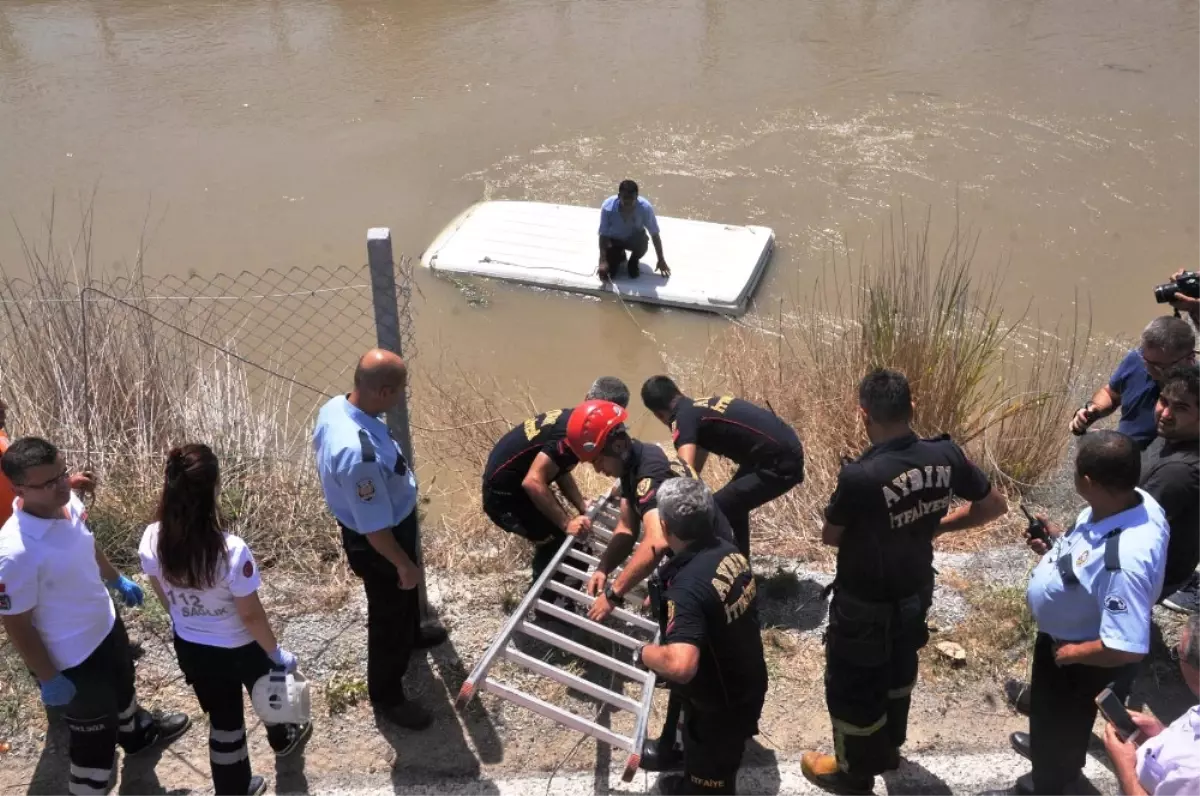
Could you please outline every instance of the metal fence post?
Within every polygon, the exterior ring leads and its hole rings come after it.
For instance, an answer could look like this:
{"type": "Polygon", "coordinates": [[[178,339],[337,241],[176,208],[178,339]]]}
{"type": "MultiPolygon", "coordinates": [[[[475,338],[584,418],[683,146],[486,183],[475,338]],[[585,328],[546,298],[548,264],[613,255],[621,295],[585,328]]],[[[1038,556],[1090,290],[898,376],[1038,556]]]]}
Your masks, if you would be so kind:
{"type": "MultiPolygon", "coordinates": [[[[374,316],[378,347],[403,356],[400,328],[399,311],[391,235],[389,227],[369,228],[367,236],[368,262],[371,280],[374,316]]],[[[407,390],[393,411],[387,411],[387,425],[392,435],[398,442],[410,466],[416,468],[408,414],[407,390]]],[[[418,588],[421,617],[423,621],[429,618],[425,585],[423,580],[418,588]]],[[[420,533],[418,525],[416,545],[417,564],[421,565],[422,555],[420,533]]]]}

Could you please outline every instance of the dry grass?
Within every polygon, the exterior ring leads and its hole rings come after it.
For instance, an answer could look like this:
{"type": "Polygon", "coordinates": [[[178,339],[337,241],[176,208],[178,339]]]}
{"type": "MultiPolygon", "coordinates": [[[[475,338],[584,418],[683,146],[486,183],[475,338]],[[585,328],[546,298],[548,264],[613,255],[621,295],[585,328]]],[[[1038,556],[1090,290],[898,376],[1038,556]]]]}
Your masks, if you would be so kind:
{"type": "MultiPolygon", "coordinates": [[[[948,433],[1003,487],[1012,492],[1036,485],[1060,468],[1067,445],[1066,422],[1086,364],[1090,332],[1076,319],[1066,331],[1052,333],[1028,328],[1023,317],[1005,324],[998,303],[999,282],[994,276],[979,278],[973,268],[974,238],[967,240],[957,228],[939,262],[930,257],[928,224],[910,228],[902,217],[888,225],[875,263],[834,258],[814,294],[804,302],[781,303],[774,322],[758,328],[735,324],[711,344],[703,364],[680,363],[679,368],[692,392],[724,390],[768,406],[797,429],[806,450],[806,483],[756,513],[754,530],[755,546],[812,561],[829,558],[818,539],[824,508],[844,457],[855,457],[869,444],[857,415],[856,383],[871,369],[884,366],[906,373],[912,385],[915,405],[914,428],[924,436],[948,433]]],[[[968,548],[1010,533],[1009,523],[953,539],[953,547],[968,548]]]]}
{"type": "MultiPolygon", "coordinates": [[[[297,571],[320,575],[340,554],[335,530],[326,517],[308,448],[308,416],[290,387],[254,378],[254,371],[231,355],[204,346],[186,333],[156,324],[138,308],[145,300],[138,261],[131,279],[90,274],[90,222],[86,220],[77,246],[59,248],[52,234],[43,248],[26,247],[26,265],[32,287],[0,272],[0,328],[7,343],[0,348],[0,379],[9,408],[10,435],[40,434],[56,443],[71,466],[96,471],[102,485],[88,511],[93,529],[116,564],[136,569],[136,547],[146,523],[153,517],[167,449],[193,440],[211,445],[222,460],[223,502],[236,532],[248,540],[266,569],[280,562],[297,571]],[[101,292],[79,295],[80,283],[91,284],[101,292]]],[[[186,330],[201,338],[225,341],[220,328],[186,330]]]]}
{"type": "Polygon", "coordinates": [[[1032,647],[1037,630],[1027,604],[1024,585],[1016,586],[988,585],[963,581],[963,588],[969,607],[966,618],[950,632],[934,636],[922,654],[928,676],[935,680],[946,677],[996,680],[1001,681],[1007,676],[1019,673],[1032,647]],[[935,649],[937,642],[950,641],[960,644],[968,654],[965,667],[955,666],[935,649]]]}

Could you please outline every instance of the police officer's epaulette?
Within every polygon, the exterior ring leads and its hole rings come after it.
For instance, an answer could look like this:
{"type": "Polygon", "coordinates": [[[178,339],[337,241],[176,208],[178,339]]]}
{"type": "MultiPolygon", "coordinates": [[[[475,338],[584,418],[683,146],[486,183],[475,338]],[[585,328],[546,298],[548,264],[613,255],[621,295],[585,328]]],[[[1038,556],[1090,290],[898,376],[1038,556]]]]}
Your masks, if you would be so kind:
{"type": "Polygon", "coordinates": [[[376,461],[376,453],[375,448],[367,432],[363,429],[359,429],[358,434],[360,443],[362,459],[364,463],[368,463],[376,461]]]}

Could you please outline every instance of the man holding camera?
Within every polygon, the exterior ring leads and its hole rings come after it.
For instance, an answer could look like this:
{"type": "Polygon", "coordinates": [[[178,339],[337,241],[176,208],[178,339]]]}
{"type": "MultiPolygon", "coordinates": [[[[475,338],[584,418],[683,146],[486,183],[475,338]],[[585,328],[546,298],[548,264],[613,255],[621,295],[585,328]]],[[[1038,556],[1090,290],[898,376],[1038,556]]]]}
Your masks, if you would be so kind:
{"type": "Polygon", "coordinates": [[[1120,409],[1121,417],[1117,430],[1131,437],[1143,451],[1156,438],[1154,408],[1158,400],[1159,386],[1165,372],[1174,366],[1195,361],[1195,332],[1187,322],[1178,317],[1160,316],[1151,321],[1142,333],[1140,347],[1128,353],[1114,372],[1108,384],[1101,387],[1084,406],[1077,411],[1070,423],[1071,432],[1080,436],[1096,421],[1120,409]]]}
{"type": "MultiPolygon", "coordinates": [[[[1134,736],[1124,739],[1112,723],[1105,725],[1104,744],[1116,774],[1121,793],[1125,796],[1169,796],[1200,793],[1200,706],[1194,705],[1170,725],[1164,726],[1157,718],[1131,710],[1130,717],[1139,730],[1134,736]]],[[[1176,650],[1183,679],[1193,694],[1200,697],[1200,616],[1193,615],[1185,627],[1176,650]]]]}
{"type": "Polygon", "coordinates": [[[1152,606],[1162,586],[1169,535],[1163,510],[1151,496],[1139,488],[1140,456],[1135,441],[1116,431],[1098,431],[1081,439],[1075,465],[1075,491],[1089,503],[1068,532],[1043,519],[1050,542],[1031,538],[1028,546],[1043,557],[1032,573],[1026,596],[1038,630],[1032,669],[1029,733],[1014,732],[1009,739],[1015,750],[1032,761],[1032,772],[1016,781],[1017,794],[1062,794],[1079,779],[1097,709],[1095,698],[1114,681],[1120,681],[1149,651],[1152,606]]]}
{"type": "Polygon", "coordinates": [[[1181,312],[1188,314],[1192,321],[1193,325],[1200,326],[1200,274],[1182,269],[1173,274],[1170,282],[1155,287],[1154,293],[1157,304],[1168,303],[1176,310],[1177,314],[1181,312]]]}

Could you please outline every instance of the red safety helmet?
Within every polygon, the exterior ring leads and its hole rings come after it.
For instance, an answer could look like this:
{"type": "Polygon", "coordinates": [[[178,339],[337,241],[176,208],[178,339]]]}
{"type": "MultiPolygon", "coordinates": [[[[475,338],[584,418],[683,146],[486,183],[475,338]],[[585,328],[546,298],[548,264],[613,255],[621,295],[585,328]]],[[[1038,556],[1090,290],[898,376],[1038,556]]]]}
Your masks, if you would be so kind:
{"type": "Polygon", "coordinates": [[[628,416],[627,409],[607,400],[587,400],[573,409],[568,422],[566,440],[569,447],[582,462],[592,462],[603,452],[610,434],[617,429],[621,429],[628,416]]]}

